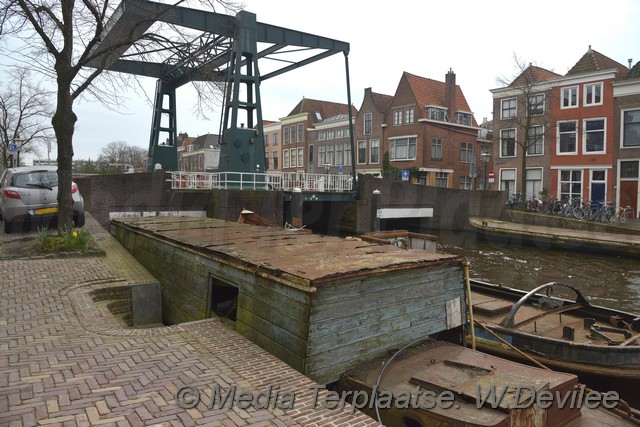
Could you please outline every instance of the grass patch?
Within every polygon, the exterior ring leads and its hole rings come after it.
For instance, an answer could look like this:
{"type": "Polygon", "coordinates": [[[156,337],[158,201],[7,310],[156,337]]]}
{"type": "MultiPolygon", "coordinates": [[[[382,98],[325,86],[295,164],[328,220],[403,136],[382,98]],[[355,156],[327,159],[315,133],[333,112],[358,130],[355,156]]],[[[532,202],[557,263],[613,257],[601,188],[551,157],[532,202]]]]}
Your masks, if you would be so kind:
{"type": "Polygon", "coordinates": [[[60,235],[53,234],[47,227],[39,228],[36,236],[37,246],[37,251],[40,253],[78,252],[84,253],[92,248],[93,239],[88,229],[70,230],[63,230],[60,235]]]}

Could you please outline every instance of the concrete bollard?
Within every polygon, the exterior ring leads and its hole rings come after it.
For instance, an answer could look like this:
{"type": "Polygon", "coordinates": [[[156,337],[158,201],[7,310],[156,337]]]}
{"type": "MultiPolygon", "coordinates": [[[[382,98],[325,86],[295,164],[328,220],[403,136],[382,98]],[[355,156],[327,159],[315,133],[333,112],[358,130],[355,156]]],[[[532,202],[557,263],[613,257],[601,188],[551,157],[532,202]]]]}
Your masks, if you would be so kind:
{"type": "Polygon", "coordinates": [[[374,232],[380,231],[380,220],[378,217],[377,212],[379,208],[380,191],[376,189],[373,192],[372,202],[371,209],[371,227],[374,232]]]}
{"type": "Polygon", "coordinates": [[[292,191],[291,203],[292,221],[292,226],[296,228],[301,228],[303,225],[303,199],[302,190],[299,188],[294,188],[292,191]]]}

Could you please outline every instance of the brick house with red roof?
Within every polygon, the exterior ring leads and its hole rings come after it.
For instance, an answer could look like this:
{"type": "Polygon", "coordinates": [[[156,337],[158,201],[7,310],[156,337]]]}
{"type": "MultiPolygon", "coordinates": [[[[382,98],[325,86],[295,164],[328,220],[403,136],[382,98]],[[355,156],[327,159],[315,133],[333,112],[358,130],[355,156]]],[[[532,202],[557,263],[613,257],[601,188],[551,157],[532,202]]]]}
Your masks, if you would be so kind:
{"type": "Polygon", "coordinates": [[[474,184],[482,143],[478,138],[479,128],[461,89],[456,83],[456,74],[449,70],[445,77],[445,82],[438,81],[404,72],[400,80],[385,120],[384,130],[383,153],[388,153],[390,166],[397,169],[413,171],[411,180],[419,184],[452,188],[469,189],[478,188],[478,181],[474,184]]]}
{"type": "Polygon", "coordinates": [[[616,172],[614,168],[614,156],[618,148],[614,143],[614,101],[613,86],[616,81],[625,77],[628,71],[627,67],[590,48],[579,60],[554,86],[552,94],[552,114],[556,122],[555,131],[555,145],[551,150],[550,163],[551,167],[550,180],[550,193],[560,199],[571,199],[575,197],[593,202],[605,202],[612,201],[615,195],[614,188],[616,172]]]}

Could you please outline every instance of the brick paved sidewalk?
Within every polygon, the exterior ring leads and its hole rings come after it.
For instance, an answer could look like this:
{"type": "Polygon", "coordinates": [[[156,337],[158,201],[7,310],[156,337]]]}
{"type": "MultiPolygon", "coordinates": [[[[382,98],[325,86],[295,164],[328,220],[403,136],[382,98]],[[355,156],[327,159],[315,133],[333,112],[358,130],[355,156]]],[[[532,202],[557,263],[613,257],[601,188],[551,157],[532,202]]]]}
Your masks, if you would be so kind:
{"type": "MultiPolygon", "coordinates": [[[[75,426],[103,425],[108,426],[190,426],[194,425],[227,426],[365,426],[378,424],[363,414],[352,415],[347,411],[311,407],[312,381],[214,319],[169,327],[146,329],[127,329],[105,309],[96,306],[89,292],[108,287],[118,287],[155,280],[88,214],[87,224],[106,253],[106,257],[0,260],[0,426],[25,426],[48,425],[75,426]],[[217,385],[224,391],[234,384],[239,390],[254,394],[265,392],[270,384],[283,390],[293,390],[295,397],[294,409],[281,409],[272,404],[265,410],[252,405],[245,409],[240,405],[208,406],[212,386],[217,385]],[[203,395],[203,402],[190,409],[179,408],[175,396],[182,386],[192,386],[203,395]]],[[[23,236],[19,234],[7,236],[1,240],[23,236]]]]}

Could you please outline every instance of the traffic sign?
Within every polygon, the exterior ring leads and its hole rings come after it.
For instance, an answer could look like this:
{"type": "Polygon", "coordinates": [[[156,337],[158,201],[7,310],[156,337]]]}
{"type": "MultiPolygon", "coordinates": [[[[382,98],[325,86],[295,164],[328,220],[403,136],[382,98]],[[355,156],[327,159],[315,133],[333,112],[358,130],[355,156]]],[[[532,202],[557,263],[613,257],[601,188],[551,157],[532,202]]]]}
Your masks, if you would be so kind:
{"type": "Polygon", "coordinates": [[[490,183],[494,183],[495,181],[495,174],[493,170],[492,170],[488,172],[488,182],[490,183]]]}
{"type": "Polygon", "coordinates": [[[409,170],[405,169],[403,169],[401,173],[402,181],[408,181],[409,179],[409,170]]]}
{"type": "Polygon", "coordinates": [[[12,143],[8,145],[8,150],[10,153],[14,153],[18,151],[18,145],[14,143],[12,143]]]}

